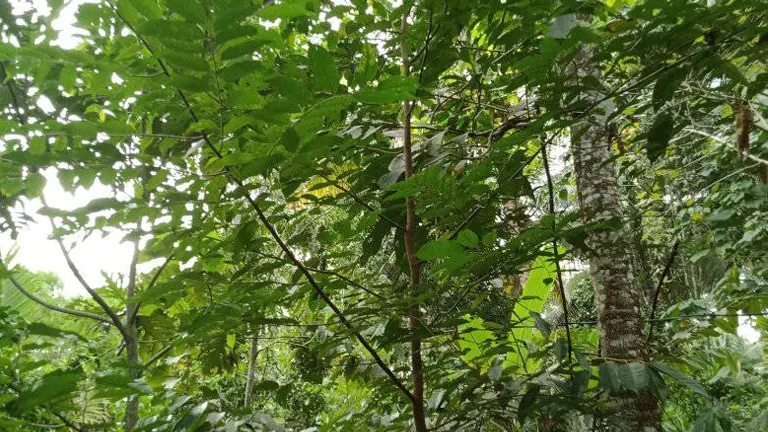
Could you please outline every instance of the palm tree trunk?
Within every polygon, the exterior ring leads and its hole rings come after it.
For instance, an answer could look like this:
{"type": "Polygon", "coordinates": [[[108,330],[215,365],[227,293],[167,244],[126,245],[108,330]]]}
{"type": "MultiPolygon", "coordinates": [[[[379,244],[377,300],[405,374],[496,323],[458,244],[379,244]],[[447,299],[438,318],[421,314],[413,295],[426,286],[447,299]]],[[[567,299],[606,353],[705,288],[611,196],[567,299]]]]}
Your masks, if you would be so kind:
{"type": "MultiPolygon", "coordinates": [[[[630,361],[643,361],[649,358],[641,311],[642,291],[637,281],[631,259],[631,248],[623,235],[607,228],[591,230],[585,241],[589,249],[589,261],[598,319],[601,356],[630,361]]],[[[619,190],[612,160],[609,129],[606,117],[598,112],[582,119],[572,127],[572,151],[581,216],[584,222],[593,223],[606,221],[621,217],[619,190]]],[[[660,431],[660,419],[656,401],[650,393],[644,392],[639,395],[627,395],[617,398],[615,406],[624,421],[611,421],[609,430],[660,431]]],[[[600,80],[600,72],[591,62],[589,49],[584,48],[574,60],[575,76],[592,75],[600,80]]],[[[591,96],[587,94],[586,98],[596,99],[597,95],[591,96]]]]}

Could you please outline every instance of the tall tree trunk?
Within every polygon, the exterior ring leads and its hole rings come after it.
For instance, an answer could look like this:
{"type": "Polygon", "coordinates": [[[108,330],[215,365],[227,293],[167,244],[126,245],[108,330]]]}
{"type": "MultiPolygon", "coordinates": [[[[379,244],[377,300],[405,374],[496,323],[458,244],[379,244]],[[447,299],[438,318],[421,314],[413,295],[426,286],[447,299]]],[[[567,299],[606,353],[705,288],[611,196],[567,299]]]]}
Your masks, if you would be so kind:
{"type": "MultiPolygon", "coordinates": [[[[590,250],[589,261],[598,319],[598,327],[602,356],[616,359],[644,361],[648,358],[648,350],[641,311],[642,291],[637,282],[631,260],[631,249],[625,237],[608,228],[590,231],[585,242],[590,250]]],[[[572,127],[572,149],[579,205],[582,219],[586,222],[594,223],[621,217],[619,193],[611,152],[609,128],[606,116],[598,112],[585,117],[572,127]]],[[[609,430],[660,431],[660,417],[655,399],[650,393],[644,392],[639,395],[626,395],[617,399],[615,407],[625,421],[612,421],[609,430]]],[[[572,72],[575,77],[590,75],[600,80],[600,72],[591,62],[590,51],[584,47],[574,60],[574,68],[572,72]]],[[[585,94],[586,102],[594,102],[599,95],[585,94]]]]}
{"type": "MultiPolygon", "coordinates": [[[[420,283],[421,264],[416,255],[417,250],[415,237],[418,224],[415,209],[415,202],[412,197],[408,197],[406,203],[406,222],[404,228],[404,240],[408,264],[411,293],[414,303],[409,312],[409,329],[411,333],[411,372],[414,389],[412,406],[414,425],[416,432],[427,432],[426,415],[424,408],[424,387],[423,364],[421,349],[421,338],[418,333],[421,327],[421,313],[417,299],[420,283]]],[[[406,100],[403,104],[403,151],[405,170],[404,175],[406,181],[414,175],[414,169],[411,142],[411,102],[406,100]]],[[[403,15],[401,22],[401,48],[402,72],[406,77],[409,73],[409,49],[405,38],[407,34],[410,8],[403,15]]]]}
{"type": "Polygon", "coordinates": [[[258,337],[259,333],[258,327],[253,331],[251,345],[249,351],[249,356],[244,401],[244,407],[250,407],[252,403],[252,394],[255,377],[255,369],[258,352],[258,337]]]}

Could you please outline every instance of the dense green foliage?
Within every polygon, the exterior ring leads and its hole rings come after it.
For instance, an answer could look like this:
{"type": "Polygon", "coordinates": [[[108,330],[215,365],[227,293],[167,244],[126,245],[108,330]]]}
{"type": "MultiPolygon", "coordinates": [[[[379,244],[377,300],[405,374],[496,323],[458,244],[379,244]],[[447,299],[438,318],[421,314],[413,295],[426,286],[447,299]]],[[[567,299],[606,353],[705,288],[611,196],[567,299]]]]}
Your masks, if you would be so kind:
{"type": "Polygon", "coordinates": [[[48,0],[46,7],[0,0],[0,108],[0,228],[3,232],[0,298],[0,430],[37,431],[49,426],[81,431],[122,430],[126,407],[139,400],[137,431],[282,430],[411,430],[411,340],[421,340],[429,430],[579,431],[622,420],[610,402],[615,395],[648,391],[660,401],[664,431],[755,431],[768,429],[768,120],[768,3],[760,0],[482,0],[427,0],[399,2],[384,0],[107,0],[78,4],[75,24],[83,36],[73,49],[59,48],[53,22],[69,2],[48,0]],[[607,228],[631,240],[630,253],[646,300],[643,309],[651,350],[650,361],[623,361],[599,356],[595,301],[585,260],[591,252],[583,240],[589,231],[607,228]],[[87,236],[118,231],[137,251],[125,274],[92,287],[94,295],[70,298],[58,295],[56,276],[30,273],[13,260],[16,233],[49,225],[65,254],[87,236]],[[569,144],[571,126],[594,114],[607,120],[625,218],[595,223],[580,218],[569,144]],[[74,210],[48,207],[43,197],[47,182],[57,182],[68,192],[102,186],[111,193],[74,210]],[[407,198],[415,202],[417,256],[421,263],[421,283],[411,290],[405,237],[407,198]],[[573,62],[586,45],[601,78],[573,73],[573,62]],[[737,334],[742,323],[760,333],[758,342],[747,342],[737,334]],[[131,328],[137,331],[138,362],[131,360],[131,328]],[[420,326],[409,329],[408,316],[419,310],[420,326]],[[404,149],[412,146],[414,173],[410,173],[404,149]],[[41,200],[44,207],[34,215],[25,204],[41,200]]]}

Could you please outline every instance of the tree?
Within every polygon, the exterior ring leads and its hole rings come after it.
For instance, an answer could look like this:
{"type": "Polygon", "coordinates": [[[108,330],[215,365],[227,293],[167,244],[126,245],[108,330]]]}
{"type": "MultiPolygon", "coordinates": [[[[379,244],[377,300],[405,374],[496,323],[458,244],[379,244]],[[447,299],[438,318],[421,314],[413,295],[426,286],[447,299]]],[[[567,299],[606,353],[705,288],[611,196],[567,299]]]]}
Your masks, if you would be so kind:
{"type": "MultiPolygon", "coordinates": [[[[578,200],[581,216],[586,223],[604,226],[590,232],[587,236],[586,243],[590,250],[588,254],[596,307],[601,356],[623,361],[648,361],[649,355],[641,312],[643,293],[631,261],[630,247],[625,234],[617,233],[609,227],[622,219],[620,194],[612,162],[611,148],[612,144],[611,125],[607,120],[609,115],[605,110],[601,113],[585,117],[573,126],[571,150],[573,156],[578,200]]],[[[628,424],[616,424],[617,430],[659,430],[661,421],[654,396],[647,391],[617,402],[621,413],[629,418],[628,424]]],[[[573,75],[578,78],[591,77],[600,80],[600,74],[593,65],[590,50],[584,47],[574,58],[573,75]]],[[[585,97],[585,104],[598,105],[599,95],[593,98],[585,97]]]]}

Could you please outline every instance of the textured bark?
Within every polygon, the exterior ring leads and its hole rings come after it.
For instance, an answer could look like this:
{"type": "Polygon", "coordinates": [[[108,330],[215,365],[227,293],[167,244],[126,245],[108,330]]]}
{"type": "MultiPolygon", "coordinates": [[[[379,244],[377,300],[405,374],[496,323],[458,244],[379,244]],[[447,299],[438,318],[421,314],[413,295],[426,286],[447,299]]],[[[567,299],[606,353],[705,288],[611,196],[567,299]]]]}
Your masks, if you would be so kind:
{"type": "MultiPolygon", "coordinates": [[[[644,332],[641,308],[643,296],[632,265],[630,244],[626,241],[627,236],[613,230],[601,229],[591,231],[587,237],[586,243],[590,250],[589,261],[598,319],[598,327],[602,356],[631,361],[643,361],[648,359],[648,349],[644,332]]],[[[606,118],[599,111],[582,119],[572,128],[572,150],[580,210],[583,221],[593,223],[621,217],[619,191],[611,154],[609,129],[606,118]]],[[[631,395],[617,398],[615,406],[622,421],[609,421],[608,430],[625,431],[660,431],[660,419],[656,401],[650,393],[646,392],[637,396],[631,395]]],[[[591,75],[600,78],[599,72],[591,63],[588,49],[583,49],[575,59],[573,73],[579,76],[591,75]]],[[[584,98],[597,98],[588,94],[584,98]]]]}

